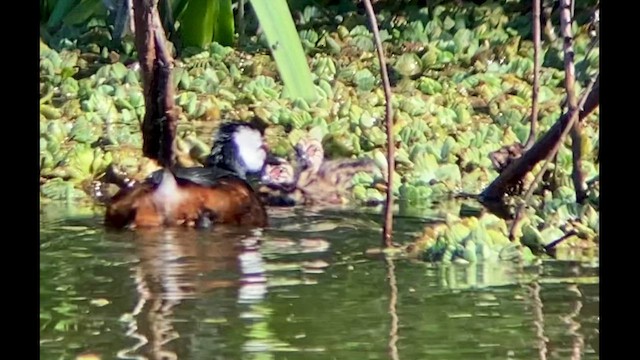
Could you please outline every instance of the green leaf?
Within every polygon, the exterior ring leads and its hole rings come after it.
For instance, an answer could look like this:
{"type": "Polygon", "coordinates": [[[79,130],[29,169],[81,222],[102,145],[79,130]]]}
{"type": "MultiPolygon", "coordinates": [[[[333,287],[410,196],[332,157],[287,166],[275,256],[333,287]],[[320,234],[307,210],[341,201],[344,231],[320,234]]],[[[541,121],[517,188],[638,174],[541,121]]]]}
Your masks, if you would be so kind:
{"type": "Polygon", "coordinates": [[[445,231],[451,244],[456,244],[460,243],[464,240],[470,235],[471,231],[468,227],[460,223],[452,224],[451,227],[445,231]]]}
{"type": "Polygon", "coordinates": [[[456,52],[460,53],[464,52],[465,49],[469,47],[473,38],[473,33],[468,29],[459,29],[455,34],[453,38],[456,48],[456,52]]]}
{"type": "Polygon", "coordinates": [[[435,173],[438,169],[438,165],[436,157],[432,154],[428,154],[424,153],[417,157],[414,161],[415,169],[416,169],[415,174],[418,180],[426,183],[435,178],[435,173]]]}
{"type": "Polygon", "coordinates": [[[94,299],[90,301],[91,304],[95,306],[100,307],[110,304],[110,301],[106,299],[102,298],[98,298],[100,299],[94,299]]]}
{"type": "Polygon", "coordinates": [[[445,30],[449,30],[453,28],[455,26],[455,22],[451,17],[447,16],[446,16],[445,20],[444,18],[443,26],[445,30]]]}
{"type": "Polygon", "coordinates": [[[555,227],[548,227],[550,228],[543,229],[540,233],[541,236],[545,245],[550,243],[560,238],[564,235],[563,231],[555,227]]]}
{"type": "Polygon", "coordinates": [[[375,86],[375,79],[372,73],[367,69],[363,69],[356,72],[354,77],[354,81],[357,86],[358,90],[367,92],[372,90],[375,86]]]}
{"type": "Polygon", "coordinates": [[[79,0],[59,0],[56,4],[52,11],[51,15],[48,20],[46,26],[50,28],[57,27],[61,23],[63,19],[69,12],[72,8],[78,4],[79,0]]]}
{"type": "Polygon", "coordinates": [[[214,40],[222,45],[229,46],[233,45],[235,32],[234,23],[234,16],[232,8],[232,0],[218,0],[213,2],[218,4],[217,18],[215,22],[214,35],[214,40]]]}
{"type": "Polygon", "coordinates": [[[64,18],[63,21],[65,25],[70,26],[81,24],[90,18],[100,9],[104,6],[102,1],[90,0],[83,0],[68,13],[64,18]]]}
{"type": "Polygon", "coordinates": [[[71,182],[65,181],[60,178],[55,178],[46,183],[42,185],[40,189],[42,194],[46,197],[55,200],[61,200],[70,201],[76,199],[81,199],[87,196],[80,190],[75,188],[71,182]]]}
{"type": "Polygon", "coordinates": [[[521,243],[531,248],[538,248],[542,245],[544,245],[544,239],[541,233],[533,226],[529,224],[525,224],[522,228],[523,236],[522,234],[521,243]]]}
{"type": "Polygon", "coordinates": [[[284,96],[291,98],[300,97],[311,103],[318,98],[312,79],[311,74],[301,43],[299,36],[287,5],[286,0],[279,0],[261,1],[253,0],[251,3],[262,27],[285,87],[284,96]]]}
{"type": "Polygon", "coordinates": [[[441,181],[447,181],[452,182],[456,184],[460,183],[461,179],[461,174],[458,165],[454,164],[445,164],[438,168],[435,172],[435,178],[441,181]]]}
{"type": "Polygon", "coordinates": [[[182,16],[190,0],[170,0],[171,4],[172,12],[174,16],[175,19],[180,19],[182,16]]]}
{"type": "Polygon", "coordinates": [[[206,0],[189,0],[186,7],[180,18],[180,26],[179,30],[184,47],[197,47],[203,49],[212,42],[213,36],[218,2],[206,0]]]}
{"type": "Polygon", "coordinates": [[[420,91],[424,93],[429,95],[433,95],[442,91],[443,88],[441,84],[437,81],[433,79],[426,77],[422,77],[419,82],[418,87],[420,91]]]}

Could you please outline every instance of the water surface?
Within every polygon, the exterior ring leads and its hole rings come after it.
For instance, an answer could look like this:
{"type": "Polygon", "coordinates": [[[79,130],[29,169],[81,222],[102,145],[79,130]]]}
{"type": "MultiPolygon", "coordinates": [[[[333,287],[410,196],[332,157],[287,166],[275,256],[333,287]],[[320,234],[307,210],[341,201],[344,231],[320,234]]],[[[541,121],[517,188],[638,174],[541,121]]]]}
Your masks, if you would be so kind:
{"type": "MultiPolygon", "coordinates": [[[[378,216],[341,211],[319,212],[286,209],[271,211],[272,227],[259,232],[220,228],[212,231],[180,230],[104,231],[99,213],[74,214],[63,208],[46,208],[41,216],[40,294],[41,359],[72,359],[81,354],[107,359],[511,359],[599,359],[599,283],[597,262],[545,260],[538,266],[522,267],[510,263],[440,266],[405,260],[388,261],[363,257],[364,250],[380,245],[378,216]]],[[[418,220],[398,219],[396,240],[403,242],[421,228],[418,220]]]]}

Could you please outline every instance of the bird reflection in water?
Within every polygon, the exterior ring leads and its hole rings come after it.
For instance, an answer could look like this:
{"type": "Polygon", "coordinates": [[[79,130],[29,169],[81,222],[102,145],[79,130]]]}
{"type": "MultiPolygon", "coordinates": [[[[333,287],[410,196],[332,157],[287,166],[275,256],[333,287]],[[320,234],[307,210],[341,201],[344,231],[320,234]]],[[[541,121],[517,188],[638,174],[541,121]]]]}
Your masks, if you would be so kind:
{"type": "Polygon", "coordinates": [[[179,344],[174,341],[180,337],[173,325],[178,322],[173,313],[175,306],[185,301],[197,299],[208,293],[219,291],[236,291],[237,304],[261,302],[266,293],[266,280],[263,261],[259,250],[261,230],[239,233],[237,229],[230,229],[228,233],[221,230],[214,234],[191,229],[150,229],[134,233],[138,263],[132,268],[139,300],[127,320],[128,324],[127,336],[135,339],[136,344],[117,353],[119,359],[177,359],[179,354],[184,355],[189,349],[177,349],[187,344],[179,344]]]}

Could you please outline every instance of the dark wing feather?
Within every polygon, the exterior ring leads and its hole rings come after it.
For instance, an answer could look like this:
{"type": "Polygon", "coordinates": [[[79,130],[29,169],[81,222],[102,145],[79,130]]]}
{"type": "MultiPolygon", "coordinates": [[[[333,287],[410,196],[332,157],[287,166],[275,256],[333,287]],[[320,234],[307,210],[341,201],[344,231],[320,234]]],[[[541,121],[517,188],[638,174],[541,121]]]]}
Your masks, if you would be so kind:
{"type": "MultiPolygon", "coordinates": [[[[238,177],[231,171],[219,168],[211,167],[174,167],[172,171],[178,183],[183,183],[188,182],[203,186],[214,186],[221,178],[238,177]]],[[[152,173],[146,180],[156,186],[162,181],[164,170],[160,169],[152,173]]]]}

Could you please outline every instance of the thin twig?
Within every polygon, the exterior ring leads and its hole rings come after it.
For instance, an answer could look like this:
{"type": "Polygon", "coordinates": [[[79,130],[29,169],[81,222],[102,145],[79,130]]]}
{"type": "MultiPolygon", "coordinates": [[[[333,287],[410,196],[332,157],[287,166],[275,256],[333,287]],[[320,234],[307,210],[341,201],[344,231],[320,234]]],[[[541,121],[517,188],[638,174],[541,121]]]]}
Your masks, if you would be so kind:
{"type": "Polygon", "coordinates": [[[584,178],[584,174],[582,170],[582,143],[584,140],[582,129],[582,124],[579,122],[575,122],[571,132],[572,143],[573,165],[572,178],[576,196],[576,202],[583,203],[587,196],[584,178]]]}
{"type": "Polygon", "coordinates": [[[529,150],[535,142],[535,138],[537,130],[538,114],[538,101],[539,85],[540,63],[541,30],[540,27],[540,10],[541,6],[540,4],[541,0],[534,0],[533,13],[533,30],[534,52],[534,74],[532,96],[532,109],[531,116],[530,133],[524,147],[524,151],[529,150]]]}
{"type": "Polygon", "coordinates": [[[395,166],[394,152],[395,146],[393,135],[393,117],[391,99],[391,88],[387,71],[385,58],[379,33],[376,17],[370,0],[363,0],[364,5],[371,25],[376,45],[378,57],[380,65],[380,70],[383,83],[385,98],[387,141],[387,159],[388,163],[387,182],[387,189],[385,209],[385,217],[383,231],[383,247],[392,247],[393,207],[393,195],[392,191],[393,187],[392,183],[395,166]]]}
{"type": "Polygon", "coordinates": [[[591,52],[596,45],[599,45],[599,0],[594,7],[593,10],[590,21],[590,33],[594,33],[591,41],[589,47],[586,52],[585,59],[588,59],[591,52]]]}
{"type": "Polygon", "coordinates": [[[394,263],[392,258],[386,256],[387,269],[388,271],[387,276],[389,280],[390,291],[389,312],[391,316],[391,322],[388,347],[390,358],[393,360],[399,359],[397,346],[396,344],[398,340],[398,326],[397,303],[398,289],[396,280],[394,263]]]}
{"type": "Polygon", "coordinates": [[[575,12],[575,0],[569,0],[570,2],[570,12],[571,20],[573,20],[575,12]]]}
{"type": "MultiPolygon", "coordinates": [[[[572,0],[561,0],[560,5],[561,32],[563,37],[564,58],[565,72],[565,85],[567,93],[567,101],[569,108],[569,113],[576,113],[577,98],[575,92],[575,71],[574,60],[573,39],[571,26],[572,22],[572,0]]],[[[580,203],[586,198],[586,191],[584,181],[584,175],[581,168],[582,154],[581,148],[583,139],[581,123],[575,121],[571,131],[573,159],[573,169],[572,176],[576,197],[576,201],[580,203]]]]}
{"type": "Polygon", "coordinates": [[[570,237],[578,234],[576,230],[572,230],[570,231],[559,238],[551,242],[544,246],[544,248],[545,252],[549,253],[553,253],[558,245],[570,237]]]}
{"type": "MultiPolygon", "coordinates": [[[[574,121],[575,123],[579,116],[579,111],[577,110],[569,114],[570,117],[558,140],[554,145],[551,151],[547,156],[540,170],[526,193],[522,204],[519,206],[514,219],[511,225],[509,233],[509,238],[513,241],[515,237],[515,230],[519,221],[521,220],[522,213],[528,202],[546,170],[551,160],[557,153],[566,136],[573,127],[574,121]]],[[[587,100],[591,91],[595,84],[599,82],[599,73],[589,84],[582,97],[579,106],[581,109],[587,100]]]]}

